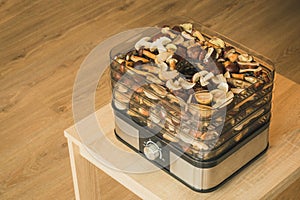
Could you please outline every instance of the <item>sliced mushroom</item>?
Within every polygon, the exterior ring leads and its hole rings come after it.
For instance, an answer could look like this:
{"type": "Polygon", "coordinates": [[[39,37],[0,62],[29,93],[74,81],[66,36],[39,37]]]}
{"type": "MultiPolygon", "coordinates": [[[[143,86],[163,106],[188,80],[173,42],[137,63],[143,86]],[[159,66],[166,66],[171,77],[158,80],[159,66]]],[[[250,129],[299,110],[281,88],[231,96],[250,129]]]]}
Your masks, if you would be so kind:
{"type": "Polygon", "coordinates": [[[209,132],[205,132],[205,133],[201,135],[201,139],[204,140],[214,140],[218,138],[219,136],[217,132],[215,131],[207,131],[209,132]]]}
{"type": "Polygon", "coordinates": [[[255,69],[240,69],[239,71],[240,73],[253,72],[258,72],[263,70],[261,69],[263,68],[259,67],[255,69]]]}
{"type": "Polygon", "coordinates": [[[160,71],[167,71],[168,69],[168,65],[164,62],[159,62],[161,63],[157,63],[158,68],[159,66],[160,71]]]}
{"type": "Polygon", "coordinates": [[[226,79],[223,74],[219,74],[211,78],[212,82],[218,85],[219,84],[223,82],[224,83],[226,83],[226,79]]]}
{"type": "Polygon", "coordinates": [[[172,53],[176,52],[177,48],[178,47],[174,44],[170,43],[166,45],[166,48],[168,52],[172,52],[172,53]]]}
{"type": "Polygon", "coordinates": [[[161,32],[164,34],[166,34],[170,36],[170,38],[174,39],[177,35],[172,32],[171,32],[169,27],[165,27],[161,29],[161,32]]]}
{"type": "Polygon", "coordinates": [[[204,58],[204,62],[207,62],[209,58],[212,54],[214,50],[214,48],[213,47],[209,47],[206,54],[204,58]]]}
{"type": "Polygon", "coordinates": [[[184,142],[189,144],[193,141],[193,137],[192,139],[188,134],[190,130],[190,128],[186,127],[182,127],[180,128],[182,129],[178,130],[177,137],[183,141],[184,142]]]}
{"type": "Polygon", "coordinates": [[[180,123],[180,116],[179,118],[178,113],[177,115],[175,114],[173,114],[174,116],[173,115],[171,119],[173,124],[175,125],[179,125],[180,123]]]}
{"type": "Polygon", "coordinates": [[[166,119],[165,128],[172,132],[176,131],[175,130],[175,125],[174,125],[170,116],[168,116],[164,119],[166,119]]]}
{"type": "Polygon", "coordinates": [[[130,59],[135,62],[142,61],[143,63],[147,63],[150,62],[148,59],[141,57],[133,55],[131,55],[130,59]]]}
{"type": "Polygon", "coordinates": [[[229,88],[228,84],[226,82],[222,82],[216,87],[219,89],[225,92],[227,92],[229,88]]]}
{"type": "Polygon", "coordinates": [[[163,98],[166,97],[166,96],[168,92],[167,92],[166,88],[163,87],[163,86],[155,84],[151,83],[153,84],[150,84],[150,86],[154,91],[156,93],[161,97],[163,98]]]}
{"type": "Polygon", "coordinates": [[[194,96],[198,103],[205,105],[209,105],[212,102],[213,96],[210,92],[206,91],[198,91],[200,92],[196,92],[194,95],[194,96]]]}
{"type": "Polygon", "coordinates": [[[141,100],[140,104],[144,104],[149,107],[153,107],[155,104],[155,102],[154,101],[150,101],[144,98],[140,98],[140,102],[141,100]]]}
{"type": "Polygon", "coordinates": [[[258,82],[259,80],[257,78],[249,76],[247,76],[246,75],[245,80],[253,84],[254,83],[258,82]]]}
{"type": "Polygon", "coordinates": [[[122,93],[126,93],[128,90],[129,89],[120,83],[115,86],[115,90],[116,90],[122,93]]]}
{"type": "Polygon", "coordinates": [[[238,56],[239,55],[235,53],[231,53],[233,54],[228,55],[228,58],[231,62],[235,62],[237,60],[238,56]]]}
{"type": "Polygon", "coordinates": [[[253,60],[252,56],[249,55],[245,53],[246,54],[241,54],[238,56],[238,60],[242,62],[251,62],[253,60]]]}
{"type": "Polygon", "coordinates": [[[159,99],[157,95],[154,94],[150,91],[145,89],[144,92],[144,93],[146,96],[147,97],[150,99],[154,100],[158,100],[159,99]]]}
{"type": "Polygon", "coordinates": [[[164,133],[163,136],[163,138],[171,142],[177,142],[175,143],[179,142],[179,139],[170,135],[171,134],[164,133]]]}
{"type": "Polygon", "coordinates": [[[152,43],[148,41],[152,38],[148,37],[143,37],[145,38],[141,38],[135,45],[135,49],[138,50],[142,47],[149,48],[150,48],[151,44],[152,43]]]}
{"type": "Polygon", "coordinates": [[[132,117],[135,117],[139,118],[141,116],[137,114],[137,113],[130,109],[130,110],[127,111],[127,114],[132,117]]]}
{"type": "Polygon", "coordinates": [[[168,99],[171,104],[174,103],[180,104],[178,103],[180,103],[178,98],[172,94],[168,93],[167,96],[168,99]]]}
{"type": "Polygon", "coordinates": [[[229,91],[228,93],[227,91],[224,101],[220,101],[215,103],[213,106],[215,108],[222,108],[226,106],[232,102],[234,97],[234,96],[233,92],[229,91]]]}
{"type": "Polygon", "coordinates": [[[230,55],[236,52],[236,50],[232,47],[225,47],[224,52],[224,58],[226,58],[230,55]]]}
{"type": "Polygon", "coordinates": [[[172,57],[173,54],[170,52],[163,52],[159,53],[156,57],[156,58],[155,62],[158,63],[166,61],[167,59],[172,57]]]}
{"type": "Polygon", "coordinates": [[[192,35],[197,38],[200,42],[204,42],[205,40],[204,36],[198,31],[194,31],[192,35]]]}
{"type": "Polygon", "coordinates": [[[208,73],[204,75],[206,76],[203,76],[203,81],[207,81],[211,79],[213,76],[214,78],[214,74],[211,72],[208,73]]]}
{"type": "Polygon", "coordinates": [[[160,85],[164,83],[156,76],[150,73],[149,72],[146,76],[146,79],[151,82],[153,83],[160,84],[160,85]]]}
{"type": "Polygon", "coordinates": [[[215,44],[210,43],[209,41],[205,41],[203,46],[201,47],[204,49],[211,47],[215,49],[221,48],[220,47],[215,45],[215,44]]]}
{"type": "Polygon", "coordinates": [[[180,24],[180,25],[186,32],[191,33],[192,33],[193,28],[193,24],[191,23],[183,23],[185,24],[180,24]]]}
{"type": "Polygon", "coordinates": [[[195,85],[195,83],[193,83],[189,82],[184,79],[180,77],[178,80],[180,85],[181,85],[183,89],[190,89],[194,87],[195,85]]]}
{"type": "Polygon", "coordinates": [[[231,75],[229,71],[226,71],[224,75],[225,78],[231,78],[231,75]]]}
{"type": "MultiPolygon", "coordinates": [[[[222,49],[220,48],[216,48],[218,49],[215,49],[218,54],[222,54],[222,49]]],[[[217,59],[217,58],[216,57],[216,59],[217,59]]]]}
{"type": "Polygon", "coordinates": [[[160,38],[156,41],[156,42],[163,45],[166,45],[172,42],[172,40],[170,38],[166,37],[162,37],[160,38]]]}
{"type": "Polygon", "coordinates": [[[167,37],[162,37],[158,39],[155,42],[151,43],[150,50],[151,51],[153,51],[157,49],[159,52],[160,53],[167,51],[167,49],[163,46],[166,45],[171,42],[171,39],[167,37]]]}
{"type": "Polygon", "coordinates": [[[133,72],[135,72],[130,75],[134,75],[134,73],[145,76],[149,74],[149,72],[142,71],[132,67],[128,67],[129,71],[128,70],[129,73],[133,72]]]}
{"type": "Polygon", "coordinates": [[[201,77],[206,76],[204,75],[208,74],[208,72],[204,70],[199,72],[198,72],[194,74],[192,78],[192,82],[195,83],[199,81],[201,77]]]}
{"type": "Polygon", "coordinates": [[[210,118],[212,114],[212,107],[206,105],[196,104],[189,104],[188,109],[192,115],[194,115],[201,118],[210,118]]]}
{"type": "Polygon", "coordinates": [[[210,148],[203,142],[198,141],[194,141],[193,140],[192,145],[200,150],[207,150],[210,148]]]}
{"type": "Polygon", "coordinates": [[[175,70],[176,68],[176,64],[178,61],[174,58],[169,58],[171,59],[167,59],[167,63],[169,63],[170,70],[175,70]]]}
{"type": "Polygon", "coordinates": [[[127,109],[127,104],[119,102],[118,100],[114,99],[114,102],[113,100],[115,107],[119,110],[123,110],[127,109]]]}
{"type": "Polygon", "coordinates": [[[227,100],[230,99],[234,98],[234,96],[233,92],[230,91],[226,93],[226,96],[227,100]]]}
{"type": "Polygon", "coordinates": [[[181,33],[181,34],[185,39],[190,40],[194,40],[195,38],[191,35],[188,33],[184,31],[182,32],[181,33]]]}
{"type": "Polygon", "coordinates": [[[158,104],[154,105],[154,106],[150,108],[149,113],[149,119],[153,122],[157,124],[161,123],[159,122],[164,122],[167,114],[165,109],[159,104],[158,104]]]}
{"type": "Polygon", "coordinates": [[[200,82],[201,86],[205,87],[206,86],[210,83],[207,81],[205,81],[204,77],[200,77],[200,82]]]}
{"type": "Polygon", "coordinates": [[[234,78],[242,80],[246,77],[245,76],[244,74],[237,74],[233,73],[231,74],[232,78],[234,78]]]}
{"type": "Polygon", "coordinates": [[[236,62],[240,65],[251,66],[259,66],[259,63],[255,62],[242,62],[238,61],[236,62]]]}
{"type": "Polygon", "coordinates": [[[120,91],[115,90],[114,93],[114,97],[118,102],[123,103],[129,103],[130,99],[130,95],[129,97],[128,94],[119,92],[120,91]]]}
{"type": "Polygon", "coordinates": [[[216,46],[221,47],[219,48],[224,48],[225,46],[225,42],[221,39],[216,37],[212,37],[209,41],[210,43],[215,45],[216,46]]]}
{"type": "Polygon", "coordinates": [[[141,115],[145,117],[149,117],[149,111],[142,107],[140,107],[139,106],[138,111],[141,115]]]}
{"type": "Polygon", "coordinates": [[[179,73],[177,70],[167,71],[162,71],[162,69],[159,73],[159,78],[164,81],[166,81],[170,79],[173,79],[180,74],[179,73]]]}
{"type": "Polygon", "coordinates": [[[244,91],[246,89],[238,88],[231,88],[231,90],[234,94],[238,94],[244,91]]]}
{"type": "Polygon", "coordinates": [[[251,86],[251,83],[237,79],[232,78],[228,78],[230,79],[227,79],[227,82],[234,87],[239,88],[243,88],[243,89],[247,88],[251,86]]]}
{"type": "Polygon", "coordinates": [[[143,55],[147,56],[147,57],[152,59],[155,60],[156,59],[156,55],[144,49],[143,48],[142,53],[143,55]]]}
{"type": "Polygon", "coordinates": [[[121,58],[117,57],[113,59],[120,64],[123,64],[121,63],[125,62],[125,60],[121,58]]]}
{"type": "Polygon", "coordinates": [[[191,103],[193,98],[193,94],[191,94],[187,100],[186,102],[188,103],[186,104],[190,104],[191,103]]]}
{"type": "MultiPolygon", "coordinates": [[[[201,71],[203,71],[205,68],[202,64],[198,63],[196,63],[195,66],[201,71]]],[[[200,53],[199,56],[201,53],[200,51],[200,53]]]]}
{"type": "Polygon", "coordinates": [[[142,65],[140,68],[140,69],[145,70],[148,72],[156,74],[158,74],[160,70],[161,69],[156,66],[150,65],[142,65]]]}
{"type": "Polygon", "coordinates": [[[175,84],[172,79],[169,79],[166,83],[166,87],[172,91],[174,91],[178,90],[182,88],[179,84],[178,82],[178,85],[175,81],[175,84]]]}
{"type": "Polygon", "coordinates": [[[223,90],[217,89],[215,89],[209,92],[213,95],[213,101],[217,103],[222,102],[224,102],[226,99],[226,92],[223,90]]]}

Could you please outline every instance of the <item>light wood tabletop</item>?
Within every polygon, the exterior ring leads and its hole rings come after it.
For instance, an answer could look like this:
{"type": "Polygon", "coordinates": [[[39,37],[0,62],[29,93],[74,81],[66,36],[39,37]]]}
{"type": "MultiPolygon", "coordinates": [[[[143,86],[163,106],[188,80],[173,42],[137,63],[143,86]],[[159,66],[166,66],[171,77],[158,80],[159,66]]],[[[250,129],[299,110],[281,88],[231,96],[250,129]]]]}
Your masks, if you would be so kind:
{"type": "MultiPolygon", "coordinates": [[[[288,131],[283,133],[275,127],[280,123],[281,117],[274,116],[271,123],[270,138],[271,142],[268,152],[242,171],[241,173],[215,191],[208,193],[197,193],[176,180],[166,173],[158,168],[150,172],[139,173],[129,172],[124,172],[118,168],[114,169],[114,165],[104,164],[109,160],[97,158],[86,145],[87,140],[82,141],[82,137],[89,138],[94,138],[97,133],[91,123],[95,123],[94,118],[96,118],[99,125],[99,131],[103,131],[103,136],[94,139],[93,144],[102,145],[109,143],[113,144],[116,149],[129,152],[136,154],[129,159],[132,160],[131,165],[136,165],[137,162],[143,165],[147,165],[147,163],[139,162],[139,155],[122,143],[118,141],[114,134],[114,118],[111,106],[112,105],[108,104],[83,120],[79,122],[84,129],[79,129],[75,125],[65,130],[65,135],[68,139],[75,186],[75,192],[79,199],[93,199],[93,197],[101,197],[102,192],[101,187],[95,188],[96,183],[101,183],[102,179],[95,181],[95,175],[98,171],[102,170],[134,193],[143,199],[238,199],[266,199],[283,198],[282,192],[288,188],[293,187],[294,182],[300,179],[300,130],[293,127],[288,131]],[[86,170],[84,165],[95,165],[86,170]]],[[[289,119],[289,114],[281,112],[279,106],[273,110],[273,113],[277,113],[289,119]]],[[[102,157],[110,157],[112,152],[103,150],[97,153],[102,157]]],[[[289,99],[287,102],[290,106],[294,106],[296,99],[289,99]]],[[[277,83],[283,81],[290,82],[279,75],[277,83]]],[[[274,102],[283,97],[275,93],[274,102]]],[[[295,192],[293,195],[289,194],[289,198],[297,198],[295,192]]],[[[116,160],[122,160],[122,155],[117,155],[116,160]]],[[[278,91],[285,90],[277,84],[278,91]]]]}
{"type": "MultiPolygon", "coordinates": [[[[274,95],[272,123],[270,133],[271,153],[272,147],[279,147],[286,134],[299,134],[300,122],[300,103],[299,88],[300,64],[299,39],[300,4],[298,0],[282,1],[278,0],[270,1],[265,0],[259,1],[218,0],[204,1],[133,1],[129,0],[119,1],[87,1],[55,0],[51,1],[37,0],[0,0],[0,158],[0,199],[74,199],[73,183],[67,142],[62,132],[74,123],[72,109],[72,94],[75,78],[80,65],[93,48],[106,39],[117,33],[134,28],[154,25],[173,15],[189,17],[234,40],[270,58],[276,65],[277,74],[275,91],[274,95]]],[[[104,199],[111,199],[119,197],[130,199],[137,197],[101,171],[93,175],[101,178],[101,194],[104,199]]],[[[98,109],[110,102],[110,91],[108,85],[107,71],[98,84],[94,106],[98,109]]],[[[283,157],[282,163],[298,149],[296,140],[288,140],[291,144],[291,148],[278,151],[278,157],[283,157]]],[[[287,195],[299,195],[299,191],[300,179],[280,195],[283,199],[287,195]]],[[[271,159],[265,160],[275,167],[276,163],[271,159]]],[[[262,171],[257,171],[263,178],[268,179],[262,171]]],[[[287,163],[287,168],[296,163],[287,163]]]]}

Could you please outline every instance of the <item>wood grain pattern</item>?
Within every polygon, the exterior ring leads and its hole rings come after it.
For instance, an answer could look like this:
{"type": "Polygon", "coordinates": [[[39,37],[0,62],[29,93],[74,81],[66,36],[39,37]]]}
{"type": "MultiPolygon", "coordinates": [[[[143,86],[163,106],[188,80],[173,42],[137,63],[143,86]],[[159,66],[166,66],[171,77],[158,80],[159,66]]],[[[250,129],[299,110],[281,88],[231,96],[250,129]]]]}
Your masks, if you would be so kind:
{"type": "Polygon", "coordinates": [[[294,182],[291,186],[276,197],[275,200],[290,199],[292,199],[291,195],[292,193],[294,198],[295,196],[295,199],[299,197],[300,196],[300,192],[299,188],[300,184],[300,179],[298,179],[298,180],[294,182]]]}
{"type": "Polygon", "coordinates": [[[76,168],[79,186],[81,189],[79,193],[80,199],[121,199],[128,200],[139,199],[138,197],[129,191],[123,186],[110,177],[102,171],[98,169],[96,171],[96,166],[95,166],[85,159],[80,155],[80,150],[78,146],[73,144],[74,154],[76,164],[77,168],[76,168]]]}
{"type": "MultiPolygon", "coordinates": [[[[104,1],[38,0],[34,1],[28,0],[0,0],[0,151],[0,199],[73,199],[74,195],[66,140],[62,134],[63,130],[73,124],[72,107],[71,101],[73,84],[79,67],[83,60],[94,47],[105,39],[117,33],[131,28],[154,25],[164,18],[175,15],[190,17],[233,39],[246,45],[271,58],[277,66],[277,72],[298,83],[300,74],[299,65],[300,57],[298,36],[300,31],[298,24],[300,20],[299,7],[299,1],[294,0],[288,1],[265,1],[240,1],[236,0],[228,1],[162,1],[158,0],[146,1],[104,1]]],[[[299,124],[299,114],[298,110],[293,109],[291,117],[298,120],[285,120],[274,127],[284,132],[289,130],[289,124],[299,124]]],[[[109,91],[105,90],[106,86],[101,81],[97,91],[106,94],[96,98],[96,109],[108,102],[109,91]]],[[[286,98],[294,98],[296,86],[288,84],[282,93],[287,92],[286,98]]],[[[282,112],[289,112],[290,107],[286,105],[282,107],[282,112]]]]}

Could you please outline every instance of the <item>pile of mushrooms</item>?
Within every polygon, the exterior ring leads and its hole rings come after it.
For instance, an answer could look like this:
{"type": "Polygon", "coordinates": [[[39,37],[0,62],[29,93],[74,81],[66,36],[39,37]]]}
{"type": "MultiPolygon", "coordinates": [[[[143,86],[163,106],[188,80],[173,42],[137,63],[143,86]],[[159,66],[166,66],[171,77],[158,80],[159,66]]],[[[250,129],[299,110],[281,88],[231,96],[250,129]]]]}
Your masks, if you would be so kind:
{"type": "MultiPolygon", "coordinates": [[[[257,87],[263,84],[267,80],[263,68],[255,61],[253,57],[245,53],[241,54],[237,52],[235,48],[227,45],[222,39],[215,37],[208,38],[194,28],[192,23],[186,23],[172,27],[167,26],[160,29],[160,33],[150,37],[141,38],[135,45],[134,50],[129,52],[125,55],[116,56],[114,60],[118,66],[112,74],[112,78],[117,81],[126,73],[132,73],[132,79],[114,89],[115,106],[120,110],[125,110],[131,108],[127,113],[132,116],[137,117],[141,116],[163,126],[167,131],[172,132],[174,137],[170,137],[170,135],[165,135],[166,139],[175,142],[183,140],[185,134],[178,132],[175,127],[179,125],[181,116],[179,110],[165,109],[160,110],[161,106],[154,106],[158,101],[165,102],[167,108],[171,108],[175,104],[183,106],[185,111],[191,115],[201,115],[200,119],[207,119],[211,118],[213,110],[221,108],[231,103],[235,95],[240,94],[247,88],[253,85],[257,87]],[[142,87],[135,87],[139,81],[139,77],[143,77],[149,84],[142,87]],[[137,93],[134,98],[127,95],[131,88],[137,93]],[[141,94],[147,98],[151,102],[141,99],[141,94]],[[133,106],[128,108],[129,101],[134,101],[133,106]],[[149,110],[145,109],[148,106],[149,110]]],[[[207,149],[207,145],[201,142],[207,138],[215,137],[216,133],[212,131],[203,131],[210,124],[200,123],[197,131],[201,131],[196,138],[201,141],[197,143],[193,142],[194,148],[207,149]]],[[[186,130],[187,134],[192,134],[192,130],[186,130]]]]}

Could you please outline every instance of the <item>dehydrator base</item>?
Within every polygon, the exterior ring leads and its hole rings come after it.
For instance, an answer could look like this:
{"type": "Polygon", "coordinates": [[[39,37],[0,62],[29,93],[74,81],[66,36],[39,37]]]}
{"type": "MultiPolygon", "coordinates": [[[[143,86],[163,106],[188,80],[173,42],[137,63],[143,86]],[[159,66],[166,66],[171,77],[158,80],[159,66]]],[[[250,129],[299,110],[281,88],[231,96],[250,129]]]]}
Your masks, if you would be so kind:
{"type": "MultiPolygon", "coordinates": [[[[255,146],[255,142],[254,139],[260,136],[266,139],[265,146],[259,145],[264,148],[262,148],[244,164],[240,166],[234,166],[237,168],[234,172],[227,176],[220,182],[214,185],[206,186],[208,185],[198,185],[192,184],[187,181],[183,180],[178,174],[170,172],[170,166],[166,167],[163,167],[156,162],[148,159],[146,157],[142,151],[136,148],[123,139],[120,135],[122,135],[125,133],[118,134],[117,127],[114,131],[117,139],[126,145],[156,166],[160,168],[179,181],[193,190],[197,192],[206,193],[211,192],[217,189],[236,175],[264,154],[267,150],[269,145],[268,140],[268,125],[264,126],[257,131],[255,131],[259,133],[254,137],[247,140],[249,141],[244,141],[237,145],[224,155],[222,155],[227,157],[214,167],[218,167],[222,169],[222,162],[228,160],[233,155],[239,154],[243,155],[243,149],[247,148],[247,145],[255,146]]],[[[210,174],[209,171],[213,168],[198,168],[194,167],[195,169],[204,170],[208,170],[208,174],[214,177],[214,173],[210,174]]],[[[198,183],[205,176],[202,170],[202,177],[199,177],[198,183]]],[[[187,169],[181,169],[184,170],[189,170],[187,169]]],[[[119,132],[121,132],[120,130],[119,128],[119,132]]]]}

